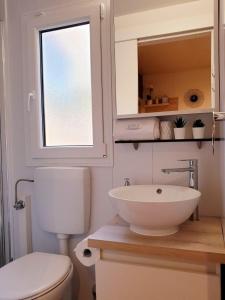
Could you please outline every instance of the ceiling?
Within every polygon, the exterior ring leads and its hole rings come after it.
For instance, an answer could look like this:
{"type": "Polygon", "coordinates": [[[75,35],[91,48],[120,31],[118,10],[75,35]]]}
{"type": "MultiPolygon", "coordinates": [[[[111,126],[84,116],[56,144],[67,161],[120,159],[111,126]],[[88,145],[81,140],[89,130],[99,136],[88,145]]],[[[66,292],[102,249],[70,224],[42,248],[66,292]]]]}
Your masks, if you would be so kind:
{"type": "Polygon", "coordinates": [[[177,4],[181,4],[186,2],[190,2],[197,1],[199,0],[114,0],[114,8],[115,16],[123,15],[137,12],[147,10],[163,7],[169,6],[177,4]]]}
{"type": "Polygon", "coordinates": [[[203,68],[211,66],[211,37],[209,33],[202,35],[194,35],[184,38],[164,40],[159,41],[142,43],[138,45],[138,57],[139,73],[143,75],[149,74],[164,73],[169,73],[203,68]]]}

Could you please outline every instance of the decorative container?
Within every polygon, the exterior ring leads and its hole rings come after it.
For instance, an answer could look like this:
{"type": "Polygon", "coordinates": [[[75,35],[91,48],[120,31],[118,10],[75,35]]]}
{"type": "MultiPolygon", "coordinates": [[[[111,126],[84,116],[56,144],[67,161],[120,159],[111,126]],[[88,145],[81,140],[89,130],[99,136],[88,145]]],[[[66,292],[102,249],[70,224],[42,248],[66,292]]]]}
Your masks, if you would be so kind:
{"type": "Polygon", "coordinates": [[[173,129],[172,122],[170,121],[161,121],[160,124],[160,139],[163,140],[169,140],[173,139],[173,129]]]}
{"type": "Polygon", "coordinates": [[[165,103],[163,104],[169,103],[169,98],[167,96],[163,96],[162,99],[162,103],[165,103]]]}

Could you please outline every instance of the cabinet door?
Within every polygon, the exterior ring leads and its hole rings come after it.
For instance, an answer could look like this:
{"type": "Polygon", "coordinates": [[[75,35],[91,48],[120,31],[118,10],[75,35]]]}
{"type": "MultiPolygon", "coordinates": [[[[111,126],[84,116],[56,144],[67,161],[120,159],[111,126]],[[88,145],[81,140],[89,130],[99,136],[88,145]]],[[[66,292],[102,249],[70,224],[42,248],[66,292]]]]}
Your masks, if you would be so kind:
{"type": "Polygon", "coordinates": [[[131,114],[137,114],[138,112],[138,63],[137,44],[137,40],[132,40],[128,41],[117,42],[115,45],[115,51],[116,73],[116,85],[117,113],[118,115],[131,114]]]}
{"type": "Polygon", "coordinates": [[[220,300],[220,278],[218,275],[191,271],[148,266],[137,264],[106,261],[101,260],[96,266],[96,276],[97,300],[178,300],[220,300]]]}
{"type": "Polygon", "coordinates": [[[219,92],[217,96],[219,99],[219,111],[224,112],[225,112],[225,0],[217,0],[219,1],[215,1],[215,17],[216,23],[215,21],[215,26],[218,26],[218,66],[218,72],[220,76],[219,85],[218,83],[217,89],[219,92]]]}

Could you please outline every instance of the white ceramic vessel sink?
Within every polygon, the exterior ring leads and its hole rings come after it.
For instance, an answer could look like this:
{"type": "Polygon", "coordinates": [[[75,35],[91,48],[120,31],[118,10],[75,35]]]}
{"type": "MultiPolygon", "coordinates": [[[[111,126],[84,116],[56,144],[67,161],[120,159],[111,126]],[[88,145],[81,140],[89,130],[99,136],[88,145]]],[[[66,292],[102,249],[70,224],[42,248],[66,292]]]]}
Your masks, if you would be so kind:
{"type": "Polygon", "coordinates": [[[161,236],[173,234],[179,230],[179,225],[186,221],[194,211],[197,206],[201,196],[199,191],[186,187],[167,185],[133,185],[129,186],[125,186],[116,188],[109,191],[109,194],[118,211],[119,215],[130,224],[130,230],[141,235],[156,236],[161,236]]]}

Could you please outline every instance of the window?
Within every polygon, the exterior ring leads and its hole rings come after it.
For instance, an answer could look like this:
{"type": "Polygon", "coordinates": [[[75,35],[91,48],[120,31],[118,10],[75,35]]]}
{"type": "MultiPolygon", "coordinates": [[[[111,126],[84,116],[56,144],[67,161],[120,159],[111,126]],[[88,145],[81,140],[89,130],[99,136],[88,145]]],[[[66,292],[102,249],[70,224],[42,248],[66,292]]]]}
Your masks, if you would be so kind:
{"type": "Polygon", "coordinates": [[[92,106],[91,75],[90,46],[90,24],[88,22],[69,26],[47,30],[40,31],[41,72],[42,112],[43,144],[45,147],[52,146],[75,146],[80,145],[89,146],[93,146],[92,106]]]}
{"type": "Polygon", "coordinates": [[[24,87],[27,153],[29,161],[40,159],[72,159],[80,158],[97,159],[107,157],[103,126],[103,87],[102,80],[104,81],[102,73],[102,24],[103,20],[101,16],[103,5],[97,1],[81,5],[71,4],[40,12],[26,14],[23,18],[24,87]]]}

